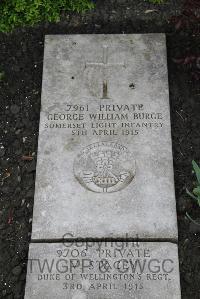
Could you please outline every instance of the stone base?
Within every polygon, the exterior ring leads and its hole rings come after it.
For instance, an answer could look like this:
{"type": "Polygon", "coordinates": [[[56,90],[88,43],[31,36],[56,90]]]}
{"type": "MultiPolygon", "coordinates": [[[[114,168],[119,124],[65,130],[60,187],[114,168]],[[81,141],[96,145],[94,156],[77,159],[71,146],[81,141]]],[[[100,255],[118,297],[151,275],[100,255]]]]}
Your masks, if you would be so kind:
{"type": "Polygon", "coordinates": [[[87,242],[67,243],[63,244],[59,243],[31,243],[29,251],[29,259],[27,273],[27,281],[26,286],[25,299],[39,298],[44,299],[64,298],[71,299],[119,299],[123,298],[127,299],[131,298],[140,299],[181,299],[179,276],[179,269],[177,245],[176,244],[161,242],[114,242],[87,242]]]}

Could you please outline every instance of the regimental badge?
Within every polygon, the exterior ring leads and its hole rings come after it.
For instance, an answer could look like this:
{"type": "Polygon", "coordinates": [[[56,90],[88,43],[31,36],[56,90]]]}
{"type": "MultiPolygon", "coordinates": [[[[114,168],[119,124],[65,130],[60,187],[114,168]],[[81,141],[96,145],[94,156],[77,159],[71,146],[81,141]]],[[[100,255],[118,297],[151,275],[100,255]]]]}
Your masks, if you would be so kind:
{"type": "Polygon", "coordinates": [[[74,173],[76,178],[81,185],[85,188],[89,190],[94,192],[101,193],[107,192],[108,193],[120,191],[129,185],[135,176],[136,166],[135,160],[126,147],[117,143],[113,142],[97,142],[86,147],[82,151],[77,157],[74,162],[74,173]]]}

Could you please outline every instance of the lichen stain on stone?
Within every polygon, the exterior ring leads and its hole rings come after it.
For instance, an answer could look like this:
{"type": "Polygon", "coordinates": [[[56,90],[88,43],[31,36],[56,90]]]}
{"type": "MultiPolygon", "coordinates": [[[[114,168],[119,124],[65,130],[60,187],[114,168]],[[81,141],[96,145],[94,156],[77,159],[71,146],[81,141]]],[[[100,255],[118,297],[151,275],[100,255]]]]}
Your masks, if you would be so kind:
{"type": "Polygon", "coordinates": [[[145,56],[146,60],[150,60],[151,58],[150,54],[146,52],[145,54],[144,52],[144,58],[145,56]]]}
{"type": "Polygon", "coordinates": [[[80,142],[74,138],[71,138],[68,143],[65,143],[64,146],[64,150],[67,151],[72,151],[77,144],[80,142]]]}
{"type": "Polygon", "coordinates": [[[80,292],[76,292],[76,293],[72,295],[72,299],[87,299],[88,298],[86,293],[84,292],[78,291],[80,292]]]}

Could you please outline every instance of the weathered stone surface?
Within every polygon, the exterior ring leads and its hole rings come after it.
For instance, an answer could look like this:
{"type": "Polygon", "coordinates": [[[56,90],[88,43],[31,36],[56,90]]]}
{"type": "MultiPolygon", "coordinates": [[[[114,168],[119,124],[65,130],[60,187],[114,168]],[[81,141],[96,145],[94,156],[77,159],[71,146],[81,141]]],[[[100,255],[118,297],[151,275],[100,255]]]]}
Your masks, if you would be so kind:
{"type": "Polygon", "coordinates": [[[90,238],[124,238],[127,233],[129,237],[150,238],[160,238],[177,239],[177,231],[171,141],[166,56],[165,34],[137,34],[135,35],[91,35],[47,36],[45,46],[42,100],[34,211],[32,239],[61,239],[65,233],[75,237],[90,238]]]}
{"type": "Polygon", "coordinates": [[[30,246],[25,299],[32,299],[36,298],[49,299],[60,298],[75,299],[119,299],[124,298],[128,299],[132,298],[137,299],[181,299],[180,289],[177,245],[163,242],[161,243],[144,242],[140,243],[124,242],[107,242],[89,243],[76,243],[70,246],[70,243],[60,244],[51,243],[47,244],[31,244],[30,246]]]}

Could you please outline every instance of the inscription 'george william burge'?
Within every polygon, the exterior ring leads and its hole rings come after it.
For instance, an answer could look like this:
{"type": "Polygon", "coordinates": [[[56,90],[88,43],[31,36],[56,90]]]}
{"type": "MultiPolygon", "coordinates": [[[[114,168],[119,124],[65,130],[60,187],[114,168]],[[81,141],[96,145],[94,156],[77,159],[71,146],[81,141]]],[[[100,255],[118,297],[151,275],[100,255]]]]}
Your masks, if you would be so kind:
{"type": "Polygon", "coordinates": [[[127,136],[136,136],[144,129],[158,129],[163,127],[164,123],[163,124],[164,119],[163,114],[159,112],[147,112],[144,104],[132,104],[128,105],[112,104],[97,104],[95,113],[88,104],[84,106],[78,104],[74,105],[66,104],[64,108],[62,106],[62,111],[55,112],[54,104],[53,107],[53,112],[48,111],[47,117],[47,121],[45,124],[45,129],[71,129],[71,135],[85,136],[85,135],[108,136],[120,136],[118,135],[127,136]]]}

